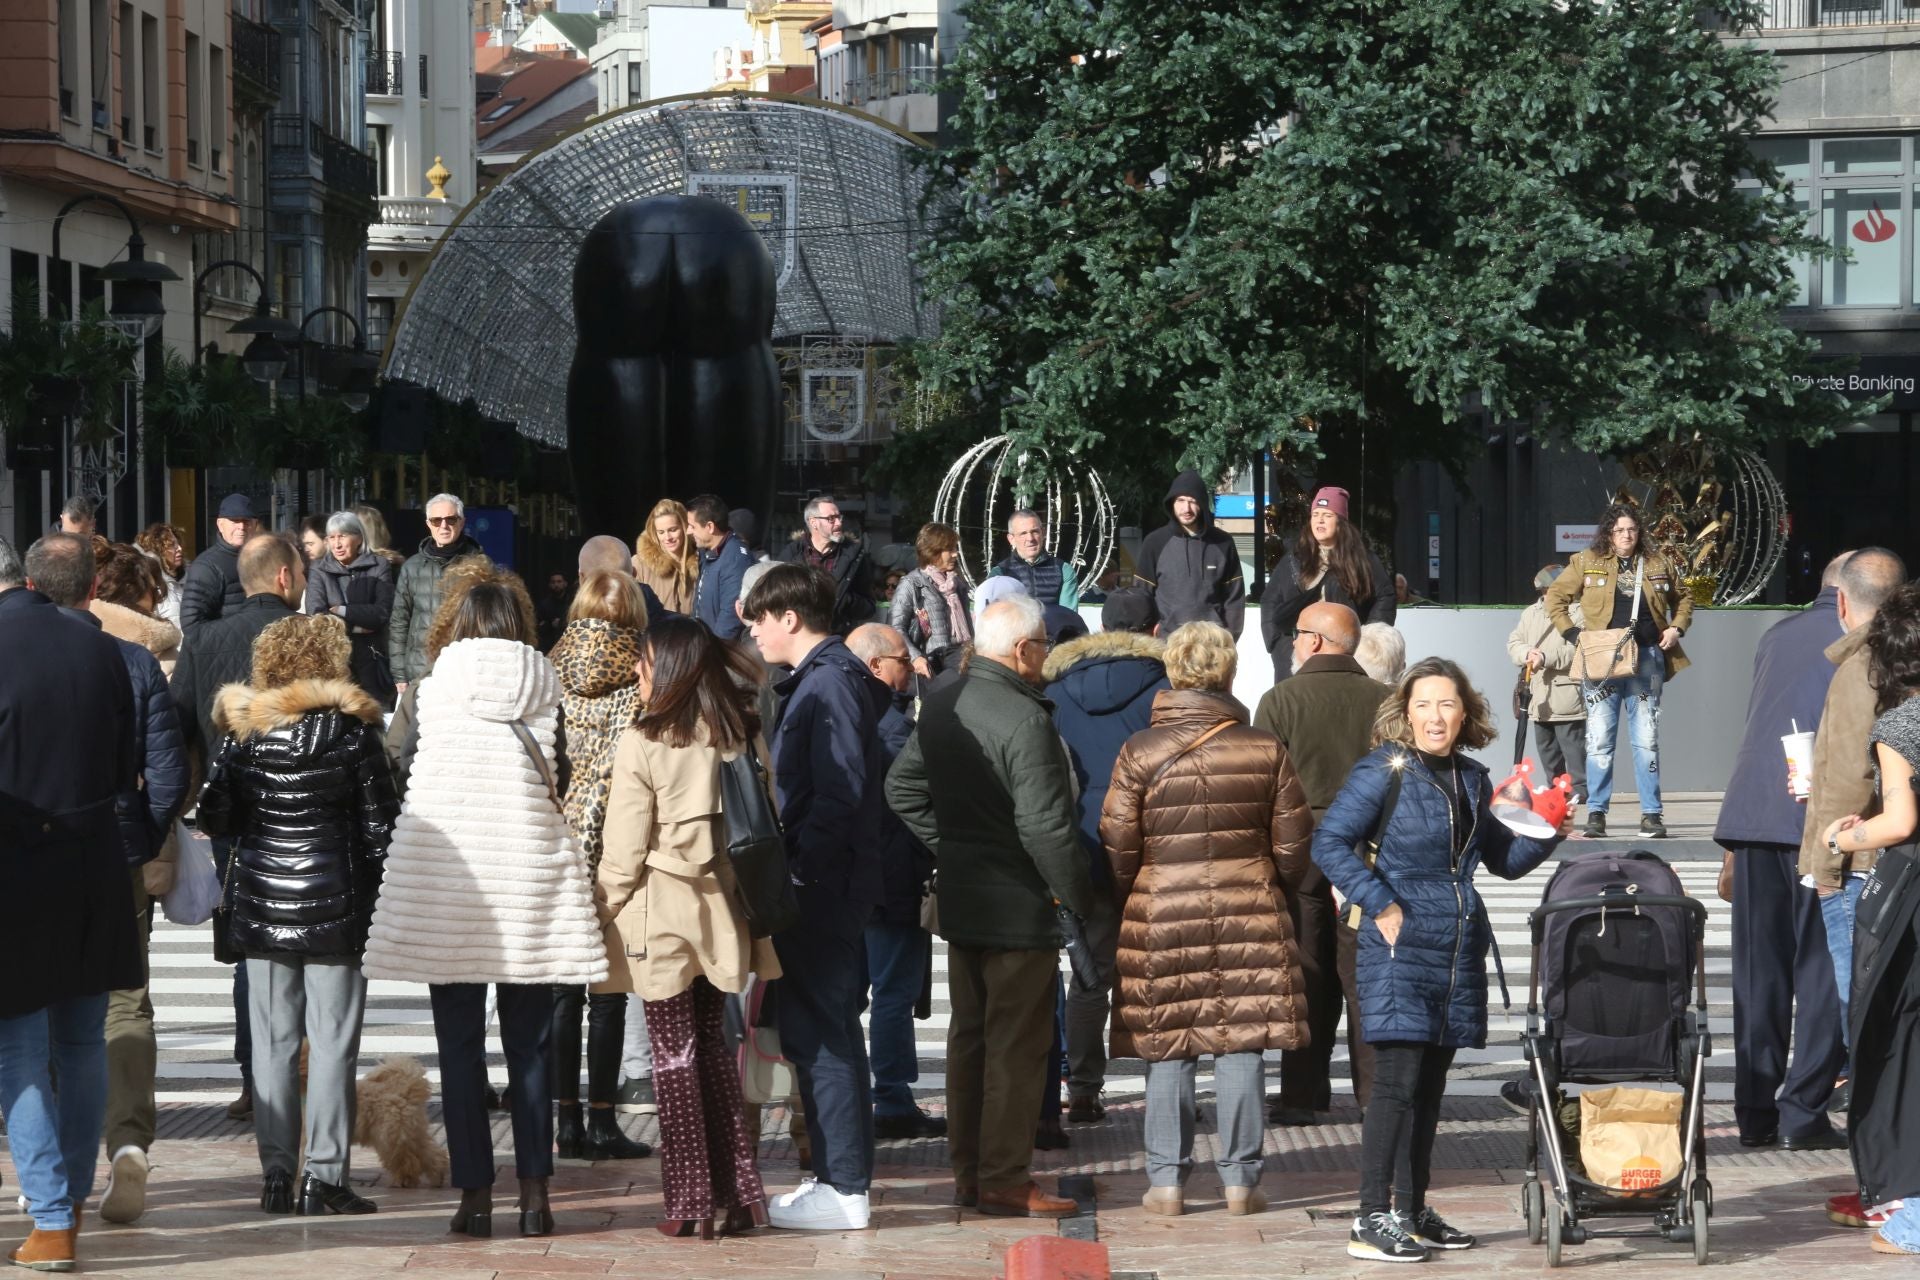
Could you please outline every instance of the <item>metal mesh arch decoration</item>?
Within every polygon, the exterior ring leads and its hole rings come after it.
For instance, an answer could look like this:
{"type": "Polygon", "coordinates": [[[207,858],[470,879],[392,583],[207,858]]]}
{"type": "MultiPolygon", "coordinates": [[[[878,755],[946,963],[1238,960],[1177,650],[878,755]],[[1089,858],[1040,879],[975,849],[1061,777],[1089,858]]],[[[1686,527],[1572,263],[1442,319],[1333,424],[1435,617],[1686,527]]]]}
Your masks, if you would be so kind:
{"type": "Polygon", "coordinates": [[[1757,600],[1786,554],[1790,520],[1784,489],[1760,456],[1747,449],[1696,442],[1662,445],[1627,459],[1628,482],[1617,496],[1642,508],[1645,539],[1670,562],[1677,565],[1697,605],[1738,605],[1757,600]]]}
{"type": "MultiPolygon", "coordinates": [[[[780,96],[724,93],[667,99],[604,116],[536,153],[464,211],[440,242],[397,319],[385,371],[457,401],[472,397],[482,412],[550,445],[566,443],[566,384],[573,341],[572,272],[581,241],[599,218],[619,203],[662,194],[695,194],[731,202],[765,234],[779,280],[773,342],[798,344],[801,335],[825,335],[860,344],[886,344],[934,333],[938,316],[921,304],[912,257],[924,231],[920,203],[925,183],[913,156],[924,144],[874,117],[821,102],[780,96]]],[[[848,431],[860,408],[849,403],[851,379],[819,379],[814,418],[826,432],[848,431]]]]}
{"type": "Polygon", "coordinates": [[[970,447],[949,469],[937,493],[932,519],[956,529],[959,539],[960,566],[970,583],[979,584],[1009,551],[1004,539],[1006,522],[1016,508],[1031,507],[1047,520],[1047,550],[1073,564],[1080,582],[1091,587],[1104,574],[1115,545],[1118,514],[1096,469],[1075,464],[1043,481],[1037,491],[1016,484],[1027,455],[1012,455],[1012,439],[1001,435],[970,447]]]}

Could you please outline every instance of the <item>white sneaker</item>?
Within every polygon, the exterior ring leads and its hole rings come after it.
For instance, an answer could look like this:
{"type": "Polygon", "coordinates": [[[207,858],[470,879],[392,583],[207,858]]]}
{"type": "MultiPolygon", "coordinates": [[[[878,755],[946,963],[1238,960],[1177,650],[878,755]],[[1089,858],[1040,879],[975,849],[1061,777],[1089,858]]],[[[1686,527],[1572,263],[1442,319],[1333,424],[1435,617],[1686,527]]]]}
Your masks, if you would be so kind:
{"type": "Polygon", "coordinates": [[[809,1180],[794,1191],[775,1197],[768,1206],[768,1221],[771,1226],[781,1229],[827,1231],[864,1230],[869,1226],[870,1209],[868,1194],[843,1195],[826,1183],[809,1180]]]}
{"type": "Polygon", "coordinates": [[[146,1152],[135,1145],[127,1145],[115,1152],[112,1160],[106,1189],[98,1211],[103,1220],[118,1224],[132,1224],[144,1214],[147,1183],[150,1165],[146,1152]]]}

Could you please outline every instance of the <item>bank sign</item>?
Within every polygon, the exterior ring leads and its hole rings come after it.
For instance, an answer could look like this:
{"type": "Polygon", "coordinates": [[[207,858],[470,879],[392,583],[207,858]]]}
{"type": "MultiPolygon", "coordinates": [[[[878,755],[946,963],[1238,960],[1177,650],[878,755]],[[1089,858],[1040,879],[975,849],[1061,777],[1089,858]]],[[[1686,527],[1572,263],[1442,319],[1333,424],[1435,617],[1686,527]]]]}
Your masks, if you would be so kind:
{"type": "Polygon", "coordinates": [[[1857,366],[1850,372],[1794,378],[1796,390],[1816,389],[1836,392],[1855,400],[1891,395],[1890,410],[1920,409],[1920,355],[1865,355],[1857,358],[1857,366]]]}

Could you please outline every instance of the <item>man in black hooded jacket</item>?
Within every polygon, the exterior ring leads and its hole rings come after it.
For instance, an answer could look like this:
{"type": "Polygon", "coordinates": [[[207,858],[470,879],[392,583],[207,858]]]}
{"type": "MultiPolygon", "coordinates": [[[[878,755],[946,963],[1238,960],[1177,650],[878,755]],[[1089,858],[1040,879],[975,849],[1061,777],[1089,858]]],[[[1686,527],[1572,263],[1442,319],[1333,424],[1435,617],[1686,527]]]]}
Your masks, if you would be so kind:
{"type": "Polygon", "coordinates": [[[1238,552],[1231,537],[1213,525],[1212,498],[1196,470],[1180,472],[1167,492],[1166,503],[1172,520],[1143,539],[1136,574],[1153,596],[1164,636],[1184,623],[1201,619],[1222,624],[1238,639],[1244,625],[1245,589],[1238,552]]]}

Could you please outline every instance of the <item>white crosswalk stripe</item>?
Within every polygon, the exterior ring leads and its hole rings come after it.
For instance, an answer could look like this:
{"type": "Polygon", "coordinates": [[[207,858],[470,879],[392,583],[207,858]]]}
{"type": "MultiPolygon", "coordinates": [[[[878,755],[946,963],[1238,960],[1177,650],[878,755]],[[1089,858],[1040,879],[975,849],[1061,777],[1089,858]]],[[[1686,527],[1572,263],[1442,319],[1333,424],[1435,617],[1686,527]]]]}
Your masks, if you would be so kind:
{"type": "MultiPolygon", "coordinates": [[[[156,918],[153,936],[151,993],[159,1042],[158,1101],[208,1103],[233,1097],[241,1073],[232,1056],[234,1021],[230,998],[232,970],[212,961],[209,928],[183,929],[156,918]]],[[[1483,873],[1477,880],[1502,952],[1513,1008],[1504,1011],[1489,962],[1490,1022],[1487,1048],[1458,1054],[1448,1091],[1465,1096],[1491,1096],[1502,1082],[1524,1070],[1520,1046],[1530,965],[1527,912],[1537,906],[1551,868],[1543,868],[1517,883],[1483,873]]],[[[1717,1044],[1708,1068],[1710,1101],[1732,1100],[1732,1034],[1730,927],[1727,905],[1715,896],[1718,863],[1682,862],[1674,864],[1688,892],[1708,904],[1707,971],[1710,1026],[1717,1044]]],[[[394,1054],[413,1054],[437,1080],[435,1041],[424,985],[376,980],[370,987],[361,1052],[362,1072],[394,1054]]],[[[915,1091],[936,1099],[944,1090],[945,1035],[949,1016],[944,998],[945,945],[935,941],[935,999],[932,1018],[915,1023],[921,1075],[915,1091]]],[[[1123,1058],[1109,1065],[1108,1097],[1126,1098],[1144,1093],[1144,1064],[1123,1058]]],[[[1335,1092],[1348,1091],[1345,1049],[1338,1046],[1334,1056],[1335,1092]]],[[[496,1084],[505,1084],[505,1068],[495,1043],[489,1070],[496,1084]]]]}

